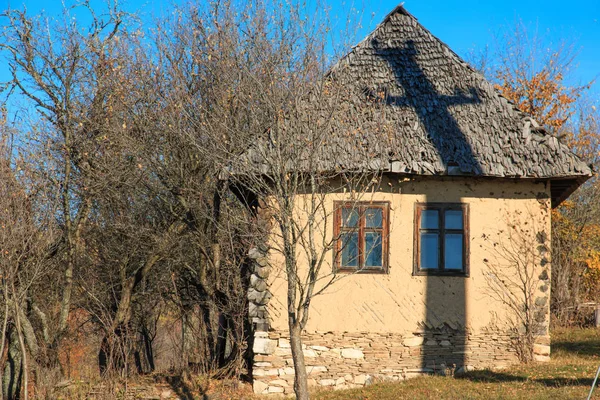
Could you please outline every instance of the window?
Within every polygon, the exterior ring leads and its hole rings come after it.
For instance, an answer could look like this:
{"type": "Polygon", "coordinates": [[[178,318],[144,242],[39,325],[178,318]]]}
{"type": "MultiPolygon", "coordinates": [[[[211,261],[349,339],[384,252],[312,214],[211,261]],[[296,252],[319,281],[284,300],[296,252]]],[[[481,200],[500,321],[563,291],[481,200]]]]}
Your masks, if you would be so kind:
{"type": "Polygon", "coordinates": [[[467,204],[420,203],[415,206],[415,238],[414,275],[468,275],[468,208],[467,204]]]}
{"type": "Polygon", "coordinates": [[[336,239],[334,255],[334,264],[337,272],[359,272],[386,273],[388,269],[388,237],[389,229],[388,225],[389,204],[381,202],[376,203],[366,202],[353,203],[335,202],[334,235],[336,239]]]}

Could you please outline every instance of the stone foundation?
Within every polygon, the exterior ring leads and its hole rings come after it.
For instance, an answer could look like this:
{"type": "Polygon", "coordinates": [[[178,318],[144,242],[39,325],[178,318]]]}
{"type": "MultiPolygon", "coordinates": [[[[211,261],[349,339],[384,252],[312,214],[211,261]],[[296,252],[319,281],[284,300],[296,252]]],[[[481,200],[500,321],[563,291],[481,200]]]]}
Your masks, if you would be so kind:
{"type": "MultiPolygon", "coordinates": [[[[303,335],[304,353],[310,385],[329,387],[336,389],[360,387],[376,381],[391,380],[397,381],[426,374],[453,374],[476,369],[491,368],[502,368],[518,362],[509,336],[490,332],[473,334],[444,329],[440,330],[418,332],[409,336],[390,333],[346,333],[316,332],[303,335]]],[[[254,390],[256,394],[281,393],[293,393],[294,370],[287,332],[256,332],[253,349],[255,354],[253,368],[254,390]]],[[[536,360],[549,360],[550,342],[542,340],[536,347],[536,360]]]]}

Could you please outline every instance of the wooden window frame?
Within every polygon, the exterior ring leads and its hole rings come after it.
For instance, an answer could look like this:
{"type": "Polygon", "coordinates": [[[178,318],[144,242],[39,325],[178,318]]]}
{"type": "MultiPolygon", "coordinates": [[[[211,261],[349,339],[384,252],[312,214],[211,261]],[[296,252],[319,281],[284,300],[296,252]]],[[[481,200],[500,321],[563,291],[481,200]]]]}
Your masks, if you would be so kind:
{"type": "Polygon", "coordinates": [[[372,202],[367,201],[361,202],[354,202],[334,201],[334,220],[333,231],[335,243],[334,244],[333,265],[334,273],[353,273],[386,274],[389,272],[389,223],[390,203],[386,201],[372,202]],[[358,234],[359,262],[357,267],[341,267],[341,235],[344,231],[342,224],[342,210],[346,208],[356,209],[359,210],[359,219],[358,228],[346,230],[349,232],[356,231],[358,234]],[[382,267],[365,267],[365,232],[382,232],[382,267]],[[364,210],[368,208],[382,208],[382,228],[367,228],[364,210]]]}
{"type": "Polygon", "coordinates": [[[450,276],[469,277],[469,206],[465,203],[415,203],[414,226],[414,250],[413,275],[418,276],[427,276],[431,275],[438,276],[450,276]],[[421,215],[423,210],[438,210],[439,214],[438,219],[439,229],[435,230],[439,232],[439,252],[438,269],[420,269],[421,255],[421,231],[427,229],[421,229],[421,215]],[[445,260],[445,233],[463,233],[463,252],[462,256],[463,262],[463,270],[445,270],[444,262],[445,260]],[[449,210],[461,210],[463,213],[463,230],[445,229],[445,212],[449,210]]]}

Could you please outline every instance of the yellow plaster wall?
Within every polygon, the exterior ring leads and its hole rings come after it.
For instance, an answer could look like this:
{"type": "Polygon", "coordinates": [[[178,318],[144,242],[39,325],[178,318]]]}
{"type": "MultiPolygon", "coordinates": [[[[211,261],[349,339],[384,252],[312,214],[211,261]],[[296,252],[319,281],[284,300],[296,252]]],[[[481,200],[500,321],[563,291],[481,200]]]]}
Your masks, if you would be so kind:
{"type": "MultiPolygon", "coordinates": [[[[486,328],[506,326],[506,307],[493,298],[485,277],[488,270],[483,259],[494,262],[494,253],[491,249],[493,240],[484,240],[483,235],[490,235],[508,243],[508,223],[530,224],[532,231],[543,229],[550,238],[550,214],[549,185],[525,180],[518,181],[479,179],[442,178],[413,180],[384,177],[380,185],[361,200],[390,201],[390,217],[389,274],[353,274],[345,276],[312,301],[307,331],[358,332],[389,332],[410,334],[421,329],[438,328],[446,324],[454,329],[468,328],[474,333],[486,328]],[[457,277],[413,276],[414,205],[418,202],[460,202],[469,204],[470,277],[457,277]]],[[[271,252],[270,259],[273,270],[270,277],[270,289],[273,294],[269,307],[271,326],[274,330],[287,329],[286,298],[287,285],[281,255],[271,252]]],[[[343,193],[332,193],[325,196],[325,206],[330,215],[335,200],[346,200],[349,196],[343,193]]],[[[330,275],[332,255],[328,254],[321,276],[330,275]]],[[[334,234],[331,221],[325,230],[327,235],[334,234]]],[[[541,295],[549,297],[549,290],[541,295]]]]}

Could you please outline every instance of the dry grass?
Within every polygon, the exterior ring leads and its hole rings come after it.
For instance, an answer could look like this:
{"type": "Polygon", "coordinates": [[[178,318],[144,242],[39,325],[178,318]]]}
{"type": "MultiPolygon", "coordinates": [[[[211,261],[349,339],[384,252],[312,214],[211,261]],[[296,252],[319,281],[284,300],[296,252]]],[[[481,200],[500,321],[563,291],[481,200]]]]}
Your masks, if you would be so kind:
{"type": "MultiPolygon", "coordinates": [[[[363,389],[335,392],[318,392],[314,397],[321,400],[362,399],[366,400],[429,399],[586,399],[596,371],[600,363],[600,330],[592,329],[561,329],[553,331],[552,358],[551,362],[517,366],[501,371],[475,371],[460,377],[424,377],[398,383],[385,383],[373,385],[363,389]]],[[[600,389],[594,392],[594,399],[600,399],[600,389]]]]}
{"type": "MultiPolygon", "coordinates": [[[[437,399],[509,399],[514,400],[525,399],[529,400],[554,399],[586,399],[596,371],[600,363],[600,330],[592,329],[560,329],[554,331],[552,337],[552,360],[547,363],[535,363],[517,366],[500,371],[474,371],[460,377],[450,377],[430,376],[408,380],[404,382],[375,384],[361,389],[339,391],[321,390],[314,393],[312,398],[319,400],[341,400],[354,399],[358,400],[437,399]]],[[[87,399],[108,400],[128,398],[160,398],[161,393],[170,392],[172,397],[184,400],[199,399],[224,400],[258,399],[273,398],[253,396],[250,385],[235,381],[210,380],[200,377],[194,377],[185,380],[167,375],[162,376],[158,375],[144,378],[129,387],[133,391],[142,387],[149,388],[144,393],[140,392],[135,396],[125,396],[124,390],[116,390],[119,385],[111,390],[99,390],[103,395],[89,396],[94,392],[89,385],[80,388],[79,392],[72,387],[70,393],[63,393],[62,399],[87,399]],[[152,392],[156,397],[147,396],[152,392]]],[[[596,389],[594,399],[600,400],[600,389],[596,389]]]]}

